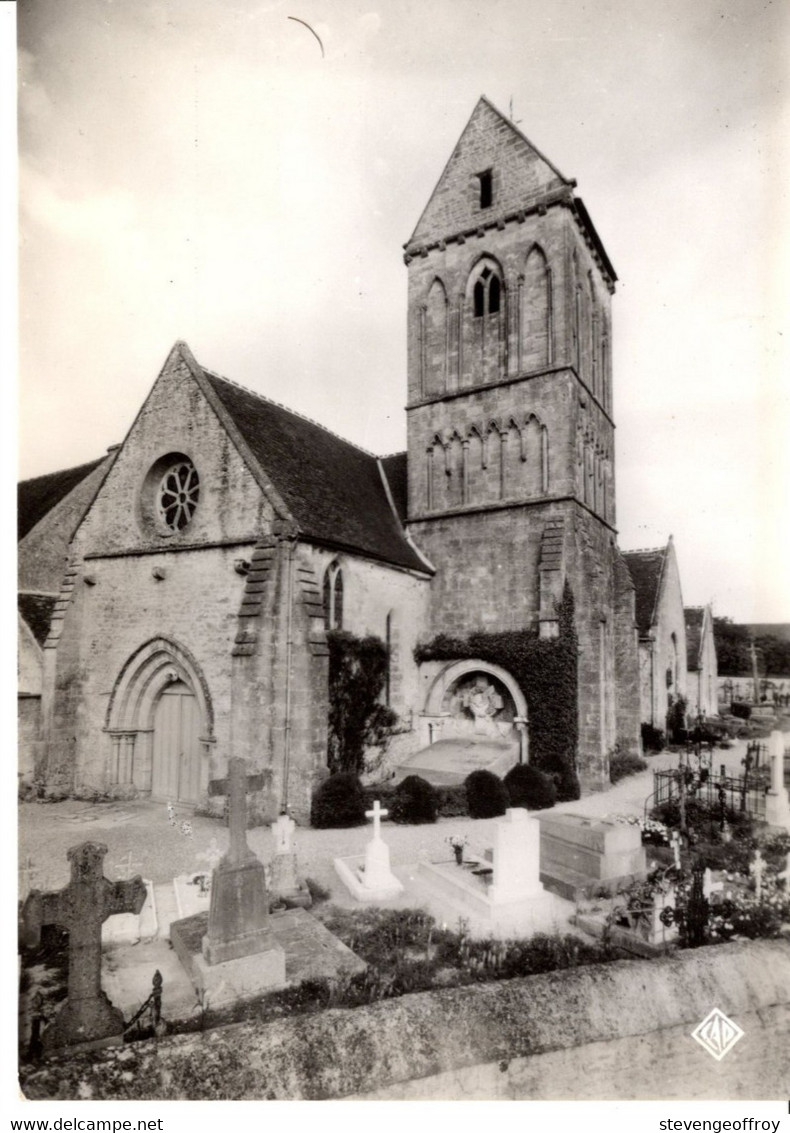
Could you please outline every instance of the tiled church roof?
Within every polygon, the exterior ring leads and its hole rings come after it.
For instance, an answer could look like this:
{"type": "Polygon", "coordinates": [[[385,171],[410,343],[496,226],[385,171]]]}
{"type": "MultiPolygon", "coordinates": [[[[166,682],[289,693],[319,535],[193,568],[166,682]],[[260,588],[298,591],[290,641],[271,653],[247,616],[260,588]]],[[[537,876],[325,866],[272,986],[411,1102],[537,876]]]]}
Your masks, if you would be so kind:
{"type": "MultiPolygon", "coordinates": [[[[322,427],[276,403],[204,369],[203,373],[262,469],[281,496],[305,536],[336,547],[359,552],[379,560],[425,572],[426,566],[408,542],[388,499],[376,457],[322,427]]],[[[406,459],[399,454],[381,461],[387,472],[393,471],[392,493],[400,516],[405,508],[405,471],[397,463],[406,459]]]]}
{"type": "Polygon", "coordinates": [[[59,595],[40,594],[28,592],[19,592],[18,597],[18,609],[19,613],[30,628],[38,644],[43,647],[45,641],[48,635],[52,614],[59,595]]]}
{"type": "Polygon", "coordinates": [[[701,666],[700,650],[702,637],[702,630],[705,612],[703,607],[685,607],[684,613],[687,653],[687,666],[689,671],[697,671],[701,666]]]}
{"type": "Polygon", "coordinates": [[[647,636],[654,622],[661,578],[668,548],[655,549],[623,552],[623,556],[628,566],[635,587],[635,613],[639,636],[647,636]]]}
{"type": "Polygon", "coordinates": [[[18,528],[18,539],[23,539],[41,519],[107,458],[103,456],[97,460],[65,470],[47,474],[20,482],[17,488],[18,528]]]}

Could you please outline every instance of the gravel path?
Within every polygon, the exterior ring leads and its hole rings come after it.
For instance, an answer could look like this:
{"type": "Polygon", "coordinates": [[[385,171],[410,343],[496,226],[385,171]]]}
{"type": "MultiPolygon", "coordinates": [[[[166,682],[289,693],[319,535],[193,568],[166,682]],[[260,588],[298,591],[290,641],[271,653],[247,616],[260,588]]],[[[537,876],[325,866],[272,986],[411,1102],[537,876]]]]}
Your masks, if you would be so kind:
{"type": "MultiPolygon", "coordinates": [[[[187,838],[169,823],[165,805],[147,800],[94,804],[71,800],[58,803],[22,803],[19,808],[19,858],[22,871],[20,890],[23,896],[30,886],[23,866],[30,858],[36,870],[31,883],[40,888],[56,888],[68,882],[69,870],[66,854],[69,847],[90,839],[108,844],[105,872],[109,877],[122,876],[125,865],[158,884],[177,875],[207,868],[201,857],[215,838],[221,850],[228,842],[228,829],[218,820],[192,815],[185,808],[181,816],[191,821],[193,834],[187,838]]],[[[464,817],[441,819],[434,825],[400,826],[385,821],[381,827],[394,866],[451,858],[446,839],[453,834],[466,835],[473,850],[491,845],[493,820],[476,820],[464,817]]],[[[296,843],[300,872],[330,890],[333,902],[354,905],[334,872],[333,857],[362,854],[371,835],[369,826],[331,830],[297,829],[296,843]]],[[[643,814],[645,800],[652,792],[652,770],[676,765],[678,756],[670,752],[648,757],[648,769],[603,792],[569,803],[558,804],[557,810],[600,816],[615,814],[643,814]]],[[[273,838],[268,826],[248,831],[249,846],[266,862],[271,859],[273,838]]],[[[714,751],[714,768],[724,763],[731,772],[739,771],[746,741],[736,741],[729,751],[714,751]]]]}

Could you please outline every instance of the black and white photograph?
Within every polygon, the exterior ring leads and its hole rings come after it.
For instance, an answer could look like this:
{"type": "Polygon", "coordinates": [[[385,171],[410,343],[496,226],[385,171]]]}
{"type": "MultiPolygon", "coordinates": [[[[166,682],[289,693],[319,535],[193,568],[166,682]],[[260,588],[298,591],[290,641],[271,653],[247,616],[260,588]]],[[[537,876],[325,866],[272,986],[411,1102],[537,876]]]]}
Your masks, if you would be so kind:
{"type": "MultiPolygon", "coordinates": [[[[534,1102],[534,1108],[462,1111],[557,1123],[565,1103],[654,1103],[606,1110],[616,1128],[788,1131],[790,1032],[790,7],[758,0],[17,0],[9,49],[17,116],[4,141],[17,182],[12,225],[17,314],[9,326],[17,548],[17,802],[8,804],[19,924],[3,965],[18,991],[18,1032],[5,1060],[14,1117],[129,1117],[128,1128],[169,1130],[225,1117],[252,1131],[270,1115],[258,1106],[186,1107],[193,1102],[534,1102]]],[[[398,1104],[340,1109],[361,1120],[416,1120],[398,1104]]]]}

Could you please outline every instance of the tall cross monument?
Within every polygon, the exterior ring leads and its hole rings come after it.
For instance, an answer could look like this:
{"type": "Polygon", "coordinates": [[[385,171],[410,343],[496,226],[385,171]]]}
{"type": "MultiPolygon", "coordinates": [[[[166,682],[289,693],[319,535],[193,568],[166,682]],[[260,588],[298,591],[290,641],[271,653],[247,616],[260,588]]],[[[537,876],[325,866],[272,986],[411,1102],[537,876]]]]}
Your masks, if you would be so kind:
{"type": "Polygon", "coordinates": [[[115,1008],[101,988],[101,925],[108,917],[120,913],[140,914],[146,898],[146,886],[141,876],[114,882],[103,876],[103,861],[108,847],[101,843],[85,842],[68,850],[68,858],[71,864],[71,880],[61,891],[45,893],[35,889],[29,893],[22,910],[24,940],[30,947],[38,944],[42,927],[55,923],[69,932],[68,991],[66,1003],[44,1032],[43,1045],[45,1052],[63,1048],[102,1046],[122,1042],[124,1021],[121,1011],[115,1008]]]}

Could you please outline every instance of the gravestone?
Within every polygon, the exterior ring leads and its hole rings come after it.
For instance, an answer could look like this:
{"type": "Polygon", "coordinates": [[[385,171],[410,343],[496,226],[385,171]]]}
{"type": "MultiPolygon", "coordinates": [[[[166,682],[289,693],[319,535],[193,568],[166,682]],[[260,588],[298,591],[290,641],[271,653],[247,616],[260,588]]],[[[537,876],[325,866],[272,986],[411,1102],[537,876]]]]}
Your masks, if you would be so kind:
{"type": "Polygon", "coordinates": [[[373,819],[373,837],[367,845],[364,857],[334,858],[335,870],[353,895],[359,900],[365,901],[387,900],[399,895],[403,890],[403,885],[391,870],[389,848],[381,837],[380,822],[382,817],[387,817],[389,812],[381,809],[380,802],[376,800],[371,811],[366,812],[366,817],[373,819]]]}
{"type": "Polygon", "coordinates": [[[228,763],[228,780],[214,781],[211,793],[226,793],[228,797],[230,842],[228,850],[213,871],[206,933],[201,938],[200,953],[194,946],[196,916],[173,922],[170,931],[173,946],[191,977],[199,994],[216,1005],[253,995],[262,991],[283,986],[285,982],[285,952],[272,933],[269,922],[269,904],[264,865],[247,845],[247,792],[261,789],[262,775],[246,776],[244,759],[232,756],[228,763]]]}
{"type": "Polygon", "coordinates": [[[572,900],[579,894],[593,889],[613,893],[633,881],[646,879],[647,873],[646,856],[638,826],[575,814],[553,812],[537,815],[540,826],[540,880],[562,896],[572,900]]]}
{"type": "Polygon", "coordinates": [[[470,852],[460,864],[443,861],[420,863],[418,875],[420,883],[427,886],[436,897],[447,903],[452,910],[478,929],[527,935],[556,931],[566,914],[561,901],[545,889],[539,876],[540,830],[538,822],[523,808],[510,808],[493,825],[493,847],[478,853],[470,852]]]}
{"type": "Polygon", "coordinates": [[[312,903],[310,892],[305,882],[299,878],[294,843],[295,821],[283,812],[271,826],[274,842],[274,855],[270,868],[270,894],[273,902],[280,902],[288,907],[296,907],[309,908],[312,903]]]}
{"type": "Polygon", "coordinates": [[[766,808],[765,819],[768,824],[785,830],[790,831],[790,801],[784,781],[784,734],[776,730],[771,733],[769,740],[769,756],[771,763],[771,773],[770,786],[765,799],[766,808]]]}
{"type": "Polygon", "coordinates": [[[546,893],[539,877],[540,825],[524,808],[508,808],[503,818],[498,819],[494,825],[494,841],[492,857],[493,875],[489,896],[492,903],[496,904],[542,897],[546,893]]]}
{"type": "Polygon", "coordinates": [[[148,892],[141,876],[114,882],[103,876],[103,861],[108,847],[100,843],[86,842],[69,849],[67,856],[71,864],[71,880],[63,890],[46,893],[33,889],[25,901],[22,912],[24,942],[30,946],[39,944],[41,928],[55,923],[69,932],[68,989],[66,1002],[45,1031],[42,1039],[44,1054],[65,1048],[88,1049],[123,1042],[124,1018],[101,989],[101,932],[103,921],[117,913],[141,913],[148,892]]]}

